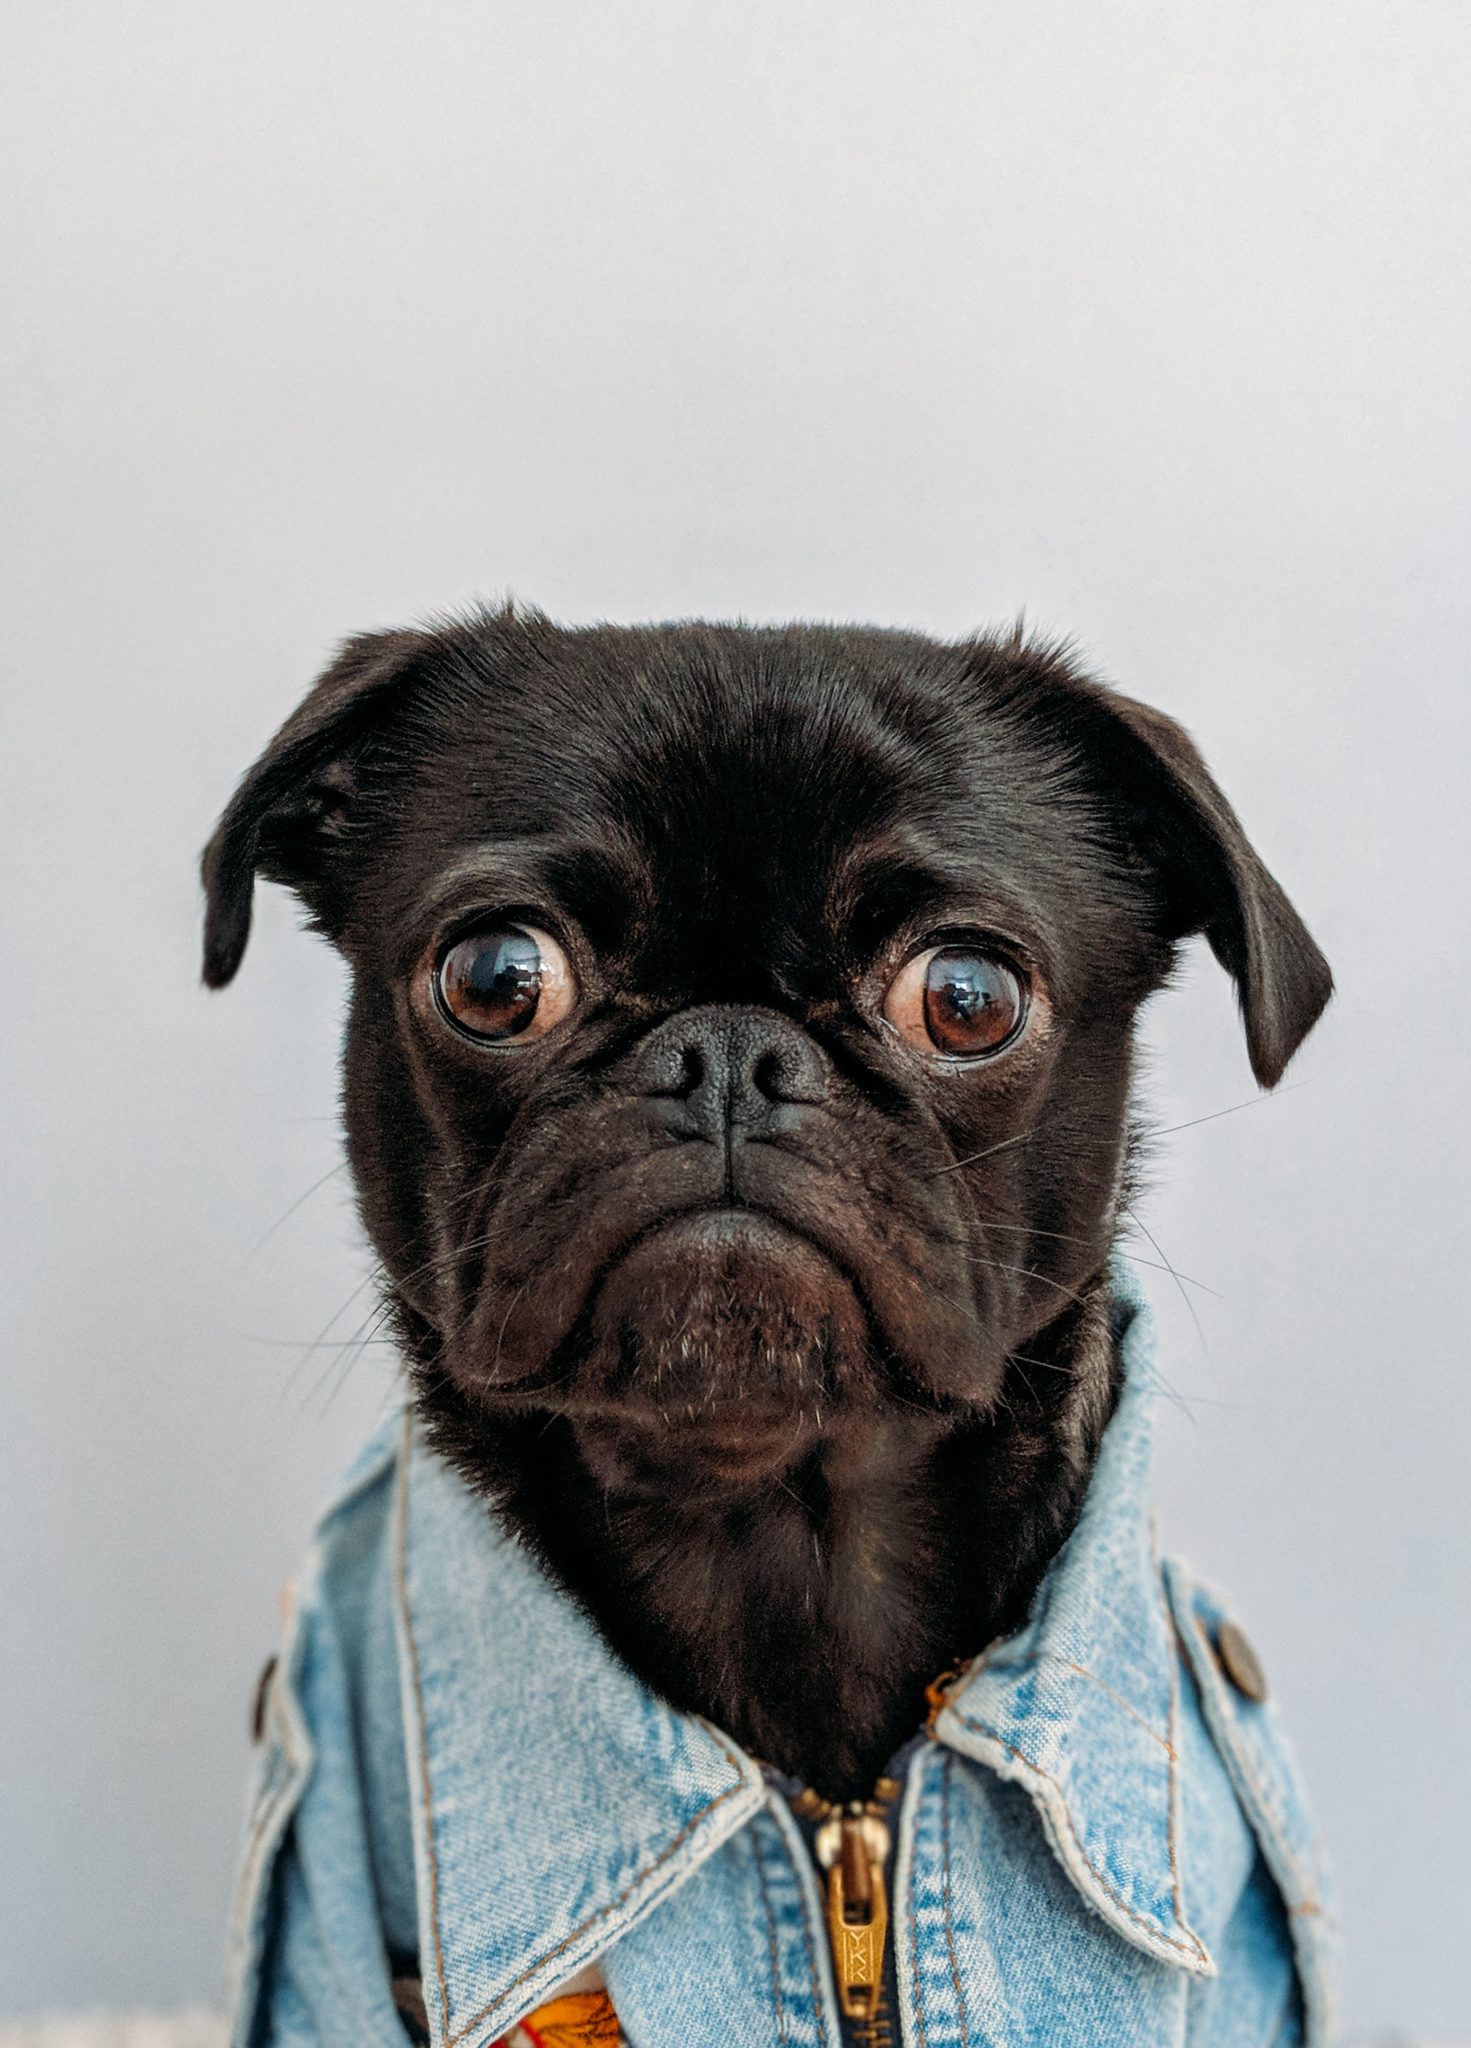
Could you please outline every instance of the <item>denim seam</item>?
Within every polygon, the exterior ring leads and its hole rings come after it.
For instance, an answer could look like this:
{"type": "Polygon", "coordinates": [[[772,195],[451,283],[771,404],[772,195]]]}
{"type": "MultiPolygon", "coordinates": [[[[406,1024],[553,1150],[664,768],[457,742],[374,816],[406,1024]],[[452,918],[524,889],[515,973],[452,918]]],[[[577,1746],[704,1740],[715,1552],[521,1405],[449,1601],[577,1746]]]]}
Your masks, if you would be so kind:
{"type": "Polygon", "coordinates": [[[825,2045],[829,2038],[827,2014],[823,1997],[817,1954],[807,1912],[803,1910],[801,1916],[803,1944],[807,1959],[813,2004],[821,2040],[825,2045]]]}
{"type": "MultiPolygon", "coordinates": [[[[911,1847],[909,1878],[909,1906],[907,1931],[916,2020],[918,2028],[920,2048],[928,2048],[929,2039],[925,2011],[926,1985],[919,1954],[918,1939],[919,1918],[917,1890],[920,1858],[917,1839],[911,1847]]],[[[916,1835],[918,1830],[918,1812],[914,1819],[916,1835]]]]}
{"type": "MultiPolygon", "coordinates": [[[[1131,1716],[1152,1739],[1168,1752],[1171,1744],[1132,1703],[1089,1668],[1062,1656],[1060,1652],[1043,1649],[1033,1653],[1034,1662],[1052,1662],[1095,1685],[1131,1716]]],[[[992,1652],[987,1652],[975,1660],[968,1670],[963,1686],[959,1687],[949,1704],[961,1719],[967,1718],[959,1705],[960,1697],[984,1671],[992,1667],[992,1652]]]]}
{"type": "Polygon", "coordinates": [[[294,1774],[294,1768],[284,1748],[273,1744],[260,1780],[254,1806],[254,1813],[242,1856],[242,1880],[248,1872],[252,1884],[255,1878],[251,1866],[257,1855],[263,1839],[270,1831],[283,1796],[294,1774]]]}
{"type": "Polygon", "coordinates": [[[289,1776],[289,1766],[283,1750],[273,1742],[259,1774],[240,1858],[240,1874],[237,1884],[237,1894],[241,1905],[246,1904],[253,1894],[255,1879],[254,1866],[263,1837],[268,1832],[284,1778],[289,1776]],[[288,1766],[283,1774],[282,1765],[288,1766]]]}
{"type": "Polygon", "coordinates": [[[710,1725],[702,1722],[737,1775],[737,1780],[701,1807],[657,1856],[635,1875],[617,1898],[592,1915],[524,1969],[505,1989],[451,2034],[447,1983],[440,1930],[438,1867],[421,1670],[407,1587],[407,1547],[411,1458],[410,1421],[406,1415],[396,1567],[397,1586],[410,1656],[411,1674],[418,1713],[419,1760],[424,1796],[427,1853],[430,1869],[430,1902],[437,1977],[447,2048],[451,2048],[504,2005],[520,1986],[590,1929],[616,1912],[645,1880],[675,1854],[699,1824],[742,1787],[737,1758],[710,1725]]]}
{"type": "MultiPolygon", "coordinates": [[[[1302,1867],[1294,1852],[1286,1823],[1264,1785],[1264,1767],[1255,1743],[1231,1703],[1205,1619],[1196,1605],[1199,1588],[1179,1559],[1171,1561],[1171,1594],[1177,1618],[1177,1641],[1195,1676],[1207,1729],[1234,1790],[1243,1817],[1265,1859],[1267,1871],[1289,1917],[1313,1918],[1319,1926],[1336,1926],[1335,1918],[1317,1899],[1315,1886],[1304,1883],[1302,1867]],[[1306,1896],[1293,1899],[1292,1887],[1298,1886],[1306,1896]]],[[[1319,1945],[1306,1937],[1300,1942],[1293,1937],[1295,1972],[1303,1996],[1306,2039],[1320,2048],[1329,2038],[1336,1998],[1335,1978],[1319,1945]]]]}
{"type": "Polygon", "coordinates": [[[1058,1796],[1061,1817],[1081,1859],[1105,1895],[1128,1917],[1165,1945],[1200,1961],[1209,1961],[1208,1952],[1188,1926],[1184,1926],[1184,1940],[1162,1932],[1154,1921],[1128,1903],[1107,1878],[1100,1872],[1081,1839],[1071,1813],[1064,1789],[1058,1780],[988,1724],[973,1716],[956,1714],[964,1724],[993,1741],[1051,1786],[1058,1796]]]}
{"type": "MultiPolygon", "coordinates": [[[[1288,1902],[1289,1912],[1332,1917],[1325,1913],[1316,1895],[1316,1887],[1306,1875],[1292,1845],[1289,1828],[1268,1785],[1268,1775],[1247,1732],[1228,1714],[1226,1719],[1238,1732],[1238,1751],[1244,1767],[1248,1769],[1254,1794],[1272,1825],[1279,1849],[1291,1872],[1299,1893],[1298,1899],[1288,1902]]],[[[1192,1619],[1212,1666],[1215,1656],[1210,1637],[1199,1614],[1192,1612],[1192,1619]]]]}
{"type": "MultiPolygon", "coordinates": [[[[1133,1704],[1095,1672],[1056,1651],[1034,1651],[1032,1660],[1036,1663],[1057,1663],[1078,1677],[1090,1679],[1099,1692],[1104,1692],[1140,1725],[1147,1736],[1166,1751],[1170,1748],[1170,1739],[1161,1734],[1133,1704]]],[[[968,1668],[963,1686],[958,1686],[949,1706],[960,1721],[969,1718],[961,1706],[961,1698],[971,1690],[971,1684],[984,1671],[1017,1669],[996,1661],[996,1653],[1003,1645],[992,1645],[991,1651],[983,1651],[968,1668]]]]}
{"type": "Polygon", "coordinates": [[[395,1575],[409,1658],[416,1706],[419,1764],[423,1796],[430,1897],[429,1904],[443,2032],[447,2040],[451,2039],[448,1991],[440,1930],[439,1878],[435,1834],[432,1781],[430,1777],[422,1676],[407,1587],[407,1553],[410,1479],[412,1458],[412,1422],[407,1409],[405,1413],[399,1491],[395,1575]]]}
{"type": "Polygon", "coordinates": [[[777,1920],[759,1840],[759,1828],[754,1826],[750,1830],[751,1849],[767,1921],[769,1962],[779,2039],[784,2048],[790,2039],[786,2018],[786,2005],[780,1977],[780,1947],[777,1920]]]}
{"type": "Polygon", "coordinates": [[[232,1943],[241,1946],[247,1945],[256,1911],[264,1846],[276,1820],[284,1789],[290,1784],[291,1771],[283,1749],[273,1746],[262,1771],[241,1855],[230,1927],[232,1943]],[[287,1769],[278,1769],[278,1759],[287,1769]]]}
{"type": "MultiPolygon", "coordinates": [[[[813,2007],[821,2048],[829,2048],[831,2037],[827,2007],[808,1905],[802,1891],[802,1878],[797,1878],[800,1921],[804,1952],[807,1958],[813,2007]]],[[[783,1802],[778,1805],[780,1795],[775,1795],[772,1802],[774,1819],[783,1837],[784,1849],[789,1858],[794,1854],[792,1839],[796,1826],[783,1802]]],[[[798,1848],[805,1859],[807,1850],[798,1837],[798,1848]]]]}
{"type": "Polygon", "coordinates": [[[616,1899],[592,1915],[519,1974],[505,1990],[469,2019],[448,2038],[451,2048],[508,2001],[518,1987],[597,1924],[617,1912],[646,1879],[674,1855],[700,1823],[713,1811],[742,1787],[738,1784],[729,1787],[710,1801],[693,1816],[659,1855],[638,1872],[616,1899]]]}
{"type": "Polygon", "coordinates": [[[1177,1919],[1184,1927],[1189,1924],[1185,1914],[1178,1854],[1178,1779],[1180,1691],[1178,1654],[1170,1654],[1173,1620],[1152,1527],[1151,1536],[1156,1588],[1161,1607],[1170,1672],[1169,1739],[1167,1746],[1169,1762],[1168,1809],[1167,1823],[1173,1899],[1177,1919]]]}
{"type": "Polygon", "coordinates": [[[273,1742],[264,1760],[236,1880],[229,1921],[227,1962],[232,2045],[237,2039],[241,2025],[257,2001],[272,1868],[301,1798],[309,1775],[310,1760],[292,1752],[290,1724],[281,1716],[282,1738],[273,1742]]]}
{"type": "Polygon", "coordinates": [[[942,1760],[941,1791],[941,1836],[944,1918],[948,1960],[960,2026],[961,2048],[970,2048],[971,2040],[966,2008],[966,2001],[958,1967],[954,1929],[952,1895],[950,1808],[955,1758],[947,1754],[942,1760]]]}
{"type": "Polygon", "coordinates": [[[288,1684],[286,1671],[296,1613],[294,1608],[286,1613],[281,1647],[265,1690],[261,1738],[261,1760],[245,1826],[230,1922],[231,1951],[247,1952],[267,1865],[281,1841],[302,1794],[315,1758],[309,1738],[303,1741],[284,1697],[288,1684]]]}
{"type": "Polygon", "coordinates": [[[1161,1735],[1141,1712],[1111,1686],[1086,1667],[1064,1658],[1055,1652],[1043,1651],[1038,1658],[1060,1663],[1068,1670],[1090,1681],[1120,1706],[1173,1761],[1176,1753],[1172,1736],[1161,1735]]]}
{"type": "MultiPolygon", "coordinates": [[[[1316,1883],[1306,1873],[1293,1848],[1291,1829],[1268,1786],[1270,1774],[1259,1753],[1259,1744],[1229,1704],[1220,1710],[1223,1723],[1231,1732],[1230,1745],[1250,1783],[1253,1794],[1271,1825],[1279,1848],[1302,1895],[1297,1900],[1283,1899],[1289,1913],[1318,1917],[1336,1926],[1336,1917],[1320,1902],[1316,1883]]],[[[1177,1620],[1176,1637],[1181,1652],[1193,1666],[1202,1694],[1212,1692],[1229,1702],[1230,1694],[1220,1675],[1220,1666],[1206,1621],[1198,1610],[1191,1590],[1187,1587],[1183,1602],[1203,1651],[1198,1668],[1177,1620]]],[[[1176,1574],[1185,1570],[1177,1558],[1172,1564],[1176,1574]]]]}

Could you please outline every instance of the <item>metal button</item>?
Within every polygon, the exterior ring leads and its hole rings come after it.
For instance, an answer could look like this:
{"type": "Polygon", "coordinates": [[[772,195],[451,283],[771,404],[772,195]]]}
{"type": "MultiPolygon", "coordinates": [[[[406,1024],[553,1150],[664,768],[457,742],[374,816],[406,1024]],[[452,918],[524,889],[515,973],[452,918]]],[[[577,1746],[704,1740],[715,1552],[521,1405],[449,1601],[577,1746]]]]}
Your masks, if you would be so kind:
{"type": "Polygon", "coordinates": [[[252,1741],[258,1744],[264,1735],[269,1691],[277,1666],[277,1657],[273,1655],[267,1659],[260,1673],[254,1693],[250,1724],[252,1741]]]}
{"type": "Polygon", "coordinates": [[[1225,1675],[1238,1692],[1255,1703],[1263,1703],[1268,1695],[1268,1685],[1263,1667],[1252,1645],[1240,1627],[1232,1621],[1223,1621],[1217,1630],[1214,1643],[1217,1659],[1225,1675]]]}

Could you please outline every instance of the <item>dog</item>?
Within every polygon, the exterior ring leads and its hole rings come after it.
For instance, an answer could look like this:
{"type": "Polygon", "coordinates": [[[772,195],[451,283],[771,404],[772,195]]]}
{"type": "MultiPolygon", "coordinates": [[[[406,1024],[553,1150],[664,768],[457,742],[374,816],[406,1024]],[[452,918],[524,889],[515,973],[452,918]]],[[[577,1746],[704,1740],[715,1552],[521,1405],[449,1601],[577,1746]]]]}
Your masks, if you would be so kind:
{"type": "Polygon", "coordinates": [[[245,953],[256,877],[287,885],[351,969],[343,1096],[348,1152],[423,1439],[655,1701],[724,1737],[824,1813],[857,1812],[934,1706],[934,1681],[1015,1636],[1079,1520],[1123,1386],[1114,1252],[1131,1184],[1134,1021],[1190,936],[1201,933],[1236,987],[1253,1074],[1273,1087],[1330,997],[1329,967],[1185,733],[1173,720],[1094,681],[1065,649],[1012,634],[948,643],[882,629],[699,625],[569,629],[512,606],[428,629],[352,639],[237,789],[204,856],[206,984],[227,985],[245,953]]]}

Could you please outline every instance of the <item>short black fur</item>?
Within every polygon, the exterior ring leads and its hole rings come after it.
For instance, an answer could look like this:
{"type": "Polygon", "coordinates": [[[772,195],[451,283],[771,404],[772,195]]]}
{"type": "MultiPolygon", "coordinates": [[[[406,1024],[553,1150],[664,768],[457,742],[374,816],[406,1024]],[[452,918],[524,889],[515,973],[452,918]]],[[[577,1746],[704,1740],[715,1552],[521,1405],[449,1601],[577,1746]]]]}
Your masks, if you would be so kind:
{"type": "Polygon", "coordinates": [[[926,1680],[1017,1622],[1075,1518],[1117,1386],[1106,1275],[1127,1173],[1132,1022],[1186,935],[1202,931],[1237,984],[1254,1071],[1270,1087],[1329,998],[1328,968],[1180,727],[1086,678],[1064,654],[1014,637],[949,644],[875,630],[705,626],[570,630],[512,609],[433,629],[352,641],[242,783],[206,853],[205,980],[224,986],[244,954],[256,873],[292,886],[353,969],[344,1101],[351,1159],[421,1413],[432,1438],[590,1613],[631,1668],[678,1705],[717,1720],[755,1754],[835,1797],[862,1794],[920,1717],[926,1680]],[[548,931],[570,959],[579,997],[565,1024],[511,1049],[472,1044],[448,1027],[430,988],[443,945],[489,916],[548,931]],[[994,950],[1032,990],[1027,1027],[1003,1056],[956,1065],[917,1049],[885,1020],[885,991],[915,952],[960,935],[994,950]]]}

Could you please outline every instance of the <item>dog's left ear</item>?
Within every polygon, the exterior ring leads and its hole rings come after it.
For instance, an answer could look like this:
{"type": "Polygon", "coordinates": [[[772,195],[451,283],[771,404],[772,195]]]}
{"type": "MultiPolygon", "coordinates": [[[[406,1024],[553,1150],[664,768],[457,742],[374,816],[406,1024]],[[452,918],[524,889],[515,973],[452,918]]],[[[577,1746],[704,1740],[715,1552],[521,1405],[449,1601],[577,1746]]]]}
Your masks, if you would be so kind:
{"type": "Polygon", "coordinates": [[[348,642],[240,783],[201,859],[206,902],[203,977],[208,988],[223,988],[238,970],[249,936],[254,882],[257,874],[294,888],[321,928],[331,930],[340,907],[336,884],[366,755],[396,701],[412,687],[415,670],[432,644],[430,635],[412,630],[362,635],[348,642]]]}
{"type": "Polygon", "coordinates": [[[1329,965],[1286,895],[1260,858],[1189,734],[1169,716],[1135,700],[1093,684],[1087,692],[1107,718],[1099,739],[1113,794],[1124,808],[1133,848],[1152,868],[1160,892],[1165,934],[1171,941],[1201,932],[1236,986],[1253,1074],[1264,1088],[1273,1088],[1328,1002],[1334,988],[1329,965]]]}
{"type": "Polygon", "coordinates": [[[1202,933],[1236,985],[1253,1073],[1263,1087],[1273,1088],[1333,993],[1331,969],[1286,895],[1262,861],[1188,733],[1169,716],[1085,677],[1057,650],[1012,644],[1007,693],[1014,707],[1043,720],[1099,791],[1127,858],[1147,872],[1156,894],[1161,936],[1170,943],[1202,933]]]}

